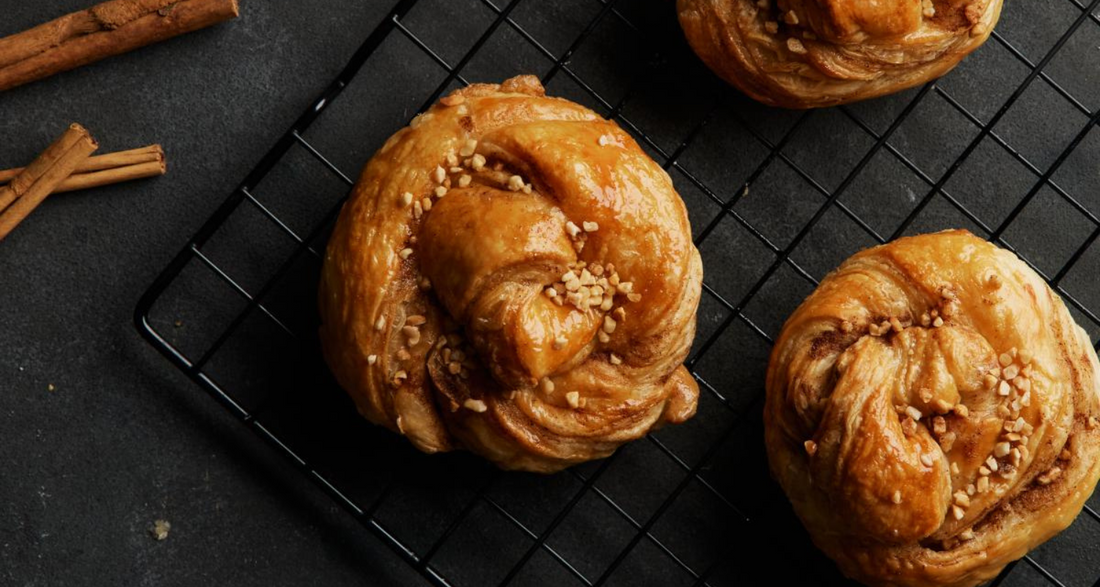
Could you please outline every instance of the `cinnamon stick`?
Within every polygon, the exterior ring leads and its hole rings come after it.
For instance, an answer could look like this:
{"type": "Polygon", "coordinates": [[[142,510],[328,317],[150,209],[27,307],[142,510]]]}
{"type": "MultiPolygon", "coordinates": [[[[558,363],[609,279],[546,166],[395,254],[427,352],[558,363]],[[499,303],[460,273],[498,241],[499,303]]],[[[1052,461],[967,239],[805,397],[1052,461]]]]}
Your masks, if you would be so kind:
{"type": "Polygon", "coordinates": [[[8,185],[0,187],[0,240],[4,239],[84,161],[98,148],[98,144],[82,126],[74,124],[8,185]]]}
{"type": "MultiPolygon", "coordinates": [[[[164,151],[160,145],[152,145],[147,147],[90,157],[80,164],[72,175],[60,184],[52,193],[60,193],[85,189],[163,175],[167,172],[164,151]]],[[[0,171],[0,185],[9,181],[22,172],[22,168],[0,171]]]]}
{"type": "Polygon", "coordinates": [[[234,18],[239,15],[238,0],[112,0],[82,11],[70,14],[26,31],[0,39],[0,92],[12,88],[129,51],[234,18]]]}

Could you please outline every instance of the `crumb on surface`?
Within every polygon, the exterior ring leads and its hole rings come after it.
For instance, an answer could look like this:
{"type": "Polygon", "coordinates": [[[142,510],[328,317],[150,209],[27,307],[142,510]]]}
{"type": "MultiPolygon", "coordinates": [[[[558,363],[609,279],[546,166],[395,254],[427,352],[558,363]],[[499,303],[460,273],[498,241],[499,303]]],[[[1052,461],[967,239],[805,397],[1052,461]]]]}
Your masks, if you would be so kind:
{"type": "Polygon", "coordinates": [[[167,539],[169,532],[171,528],[171,524],[167,521],[162,519],[157,519],[150,530],[151,534],[156,541],[163,541],[167,539]]]}

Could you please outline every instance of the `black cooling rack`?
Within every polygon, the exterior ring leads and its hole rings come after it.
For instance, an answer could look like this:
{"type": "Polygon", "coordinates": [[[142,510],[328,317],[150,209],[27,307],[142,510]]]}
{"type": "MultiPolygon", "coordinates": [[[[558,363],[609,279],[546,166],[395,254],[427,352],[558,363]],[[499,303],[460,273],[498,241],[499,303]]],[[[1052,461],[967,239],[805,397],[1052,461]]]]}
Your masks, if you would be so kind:
{"type": "MultiPolygon", "coordinates": [[[[761,405],[768,350],[783,320],[828,270],[861,248],[915,232],[964,227],[1018,253],[1056,289],[1094,340],[1100,337],[1100,244],[1100,130],[1100,0],[1008,1],[1001,23],[988,43],[943,80],[887,98],[829,110],[798,112],[763,108],[723,85],[692,56],[677,28],[672,3],[644,0],[400,0],[342,72],[234,191],[156,280],[135,311],[139,330],[159,351],[316,484],[430,583],[438,585],[603,585],[848,584],[812,546],[767,472],[762,442],[761,405]],[[627,446],[610,458],[549,477],[501,472],[466,454],[422,456],[400,438],[364,423],[327,373],[317,349],[315,292],[324,244],[355,173],[385,138],[445,92],[469,81],[498,80],[520,73],[539,73],[551,94],[573,98],[618,121],[669,171],[687,204],[707,273],[698,336],[688,364],[703,389],[698,418],[627,446]]],[[[1100,585],[1100,504],[1095,496],[1072,528],[1002,572],[995,585],[1100,585]]]]}

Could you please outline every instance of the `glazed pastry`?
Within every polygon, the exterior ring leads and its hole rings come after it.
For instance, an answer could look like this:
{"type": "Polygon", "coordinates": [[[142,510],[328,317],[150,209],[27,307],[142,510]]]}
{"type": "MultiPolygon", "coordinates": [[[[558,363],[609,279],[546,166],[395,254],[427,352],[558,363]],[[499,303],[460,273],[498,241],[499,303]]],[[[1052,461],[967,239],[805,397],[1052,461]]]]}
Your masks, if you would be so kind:
{"type": "Polygon", "coordinates": [[[617,447],[663,424],[683,422],[695,413],[699,388],[682,364],[693,340],[702,277],[700,255],[693,245],[686,211],[667,174],[617,125],[570,101],[546,97],[537,77],[521,76],[497,85],[473,85],[450,94],[388,140],[366,167],[337,224],[327,250],[320,291],[321,341],[330,368],[366,418],[404,435],[426,453],[466,448],[508,469],[548,472],[611,454],[617,447]]]}
{"type": "Polygon", "coordinates": [[[678,0],[679,18],[691,47],[714,72],[749,96],[766,104],[791,108],[809,108],[837,105],[893,93],[943,76],[987,39],[998,19],[1003,0],[884,0],[876,3],[859,0],[678,0]]]}
{"type": "Polygon", "coordinates": [[[952,231],[903,239],[858,253],[829,275],[787,321],[774,348],[768,373],[765,414],[766,442],[771,468],[817,546],[836,561],[844,573],[871,586],[972,586],[994,578],[1003,567],[1067,527],[1083,507],[1100,477],[1100,366],[1086,332],[1076,324],[1059,297],[1018,257],[964,231],[952,231]]]}

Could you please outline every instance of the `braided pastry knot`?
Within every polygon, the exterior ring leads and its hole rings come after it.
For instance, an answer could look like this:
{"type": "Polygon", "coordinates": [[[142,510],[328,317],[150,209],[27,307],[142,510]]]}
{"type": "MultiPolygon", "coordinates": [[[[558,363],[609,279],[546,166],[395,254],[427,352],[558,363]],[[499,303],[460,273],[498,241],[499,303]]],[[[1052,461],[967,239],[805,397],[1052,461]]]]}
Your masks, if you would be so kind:
{"type": "Polygon", "coordinates": [[[1000,15],[1003,0],[733,0],[678,0],[679,19],[690,44],[703,61],[722,78],[753,98],[767,104],[793,108],[821,107],[851,102],[896,92],[943,76],[987,39],[1000,15]]]}
{"type": "Polygon", "coordinates": [[[775,346],[768,374],[765,414],[766,440],[771,468],[817,545],[836,561],[845,573],[870,585],[909,586],[939,585],[972,586],[992,578],[1006,565],[1071,524],[1100,477],[1100,385],[1098,360],[1086,333],[1076,324],[1058,296],[1016,256],[962,230],[901,239],[857,254],[828,276],[787,321],[775,346]]]}
{"type": "Polygon", "coordinates": [[[524,75],[497,85],[474,85],[452,93],[391,138],[371,160],[338,221],[327,251],[320,292],[321,340],[331,369],[368,419],[406,435],[419,449],[430,452],[467,448],[508,469],[551,471],[608,454],[665,422],[681,422],[695,414],[699,388],[682,365],[694,336],[702,273],[685,210],[667,175],[616,125],[569,101],[545,97],[537,78],[524,75]]]}

